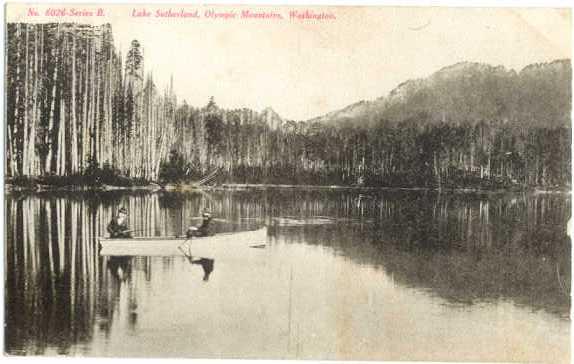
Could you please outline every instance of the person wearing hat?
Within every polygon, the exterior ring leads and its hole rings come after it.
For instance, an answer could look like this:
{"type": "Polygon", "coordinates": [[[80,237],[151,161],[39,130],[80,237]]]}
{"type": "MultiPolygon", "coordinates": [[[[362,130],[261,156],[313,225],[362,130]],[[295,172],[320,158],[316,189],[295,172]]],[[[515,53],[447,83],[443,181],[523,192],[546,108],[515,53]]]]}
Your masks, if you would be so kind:
{"type": "Polygon", "coordinates": [[[204,211],[202,215],[202,222],[200,226],[196,227],[190,227],[186,232],[186,237],[190,238],[193,237],[201,237],[208,236],[209,234],[209,225],[211,221],[211,215],[208,211],[204,211]]]}
{"type": "Polygon", "coordinates": [[[131,233],[129,230],[127,218],[127,210],[123,207],[118,210],[117,215],[112,218],[111,222],[107,225],[107,230],[109,233],[111,238],[131,238],[131,233]]]}

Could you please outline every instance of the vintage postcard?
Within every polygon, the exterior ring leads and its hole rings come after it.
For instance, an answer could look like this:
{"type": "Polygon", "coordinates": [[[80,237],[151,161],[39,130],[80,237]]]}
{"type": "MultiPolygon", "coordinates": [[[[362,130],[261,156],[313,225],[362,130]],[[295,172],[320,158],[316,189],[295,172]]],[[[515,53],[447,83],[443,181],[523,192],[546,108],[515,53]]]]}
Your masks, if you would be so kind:
{"type": "Polygon", "coordinates": [[[492,8],[266,5],[12,3],[5,7],[4,140],[4,356],[39,356],[264,359],[570,363],[570,336],[571,241],[566,230],[571,213],[572,12],[566,8],[492,8]]]}

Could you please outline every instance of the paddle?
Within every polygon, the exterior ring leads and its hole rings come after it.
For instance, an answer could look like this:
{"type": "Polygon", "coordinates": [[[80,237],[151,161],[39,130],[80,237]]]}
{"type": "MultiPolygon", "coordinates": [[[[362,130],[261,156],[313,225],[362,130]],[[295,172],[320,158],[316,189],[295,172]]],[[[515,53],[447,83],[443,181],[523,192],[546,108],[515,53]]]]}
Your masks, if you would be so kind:
{"type": "MultiPolygon", "coordinates": [[[[232,223],[234,223],[231,221],[226,219],[216,218],[212,218],[211,221],[225,222],[232,223]]],[[[188,219],[190,220],[199,220],[204,218],[201,216],[197,216],[199,217],[192,217],[188,219]]]]}
{"type": "Polygon", "coordinates": [[[121,233],[127,233],[140,232],[148,230],[146,229],[131,229],[127,230],[121,231],[121,233]]]}
{"type": "Polygon", "coordinates": [[[179,246],[178,245],[178,250],[180,250],[189,261],[192,262],[192,256],[191,254],[189,245],[186,245],[187,239],[186,241],[179,246]],[[184,245],[188,246],[186,247],[188,248],[188,252],[185,252],[182,247],[184,245]]]}

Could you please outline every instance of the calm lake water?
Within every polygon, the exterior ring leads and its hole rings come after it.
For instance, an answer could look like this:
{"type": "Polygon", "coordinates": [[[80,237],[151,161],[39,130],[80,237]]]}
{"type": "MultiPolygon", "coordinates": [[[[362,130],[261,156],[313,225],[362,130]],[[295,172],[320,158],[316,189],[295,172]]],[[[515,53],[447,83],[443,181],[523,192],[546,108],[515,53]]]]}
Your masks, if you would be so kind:
{"type": "Polygon", "coordinates": [[[275,190],[248,192],[179,193],[47,193],[6,195],[6,321],[5,350],[12,355],[63,355],[153,357],[423,360],[570,362],[570,241],[566,234],[570,195],[497,194],[485,195],[404,191],[371,192],[275,190]],[[207,282],[201,265],[192,264],[184,257],[151,257],[113,258],[99,256],[96,237],[105,234],[105,225],[119,206],[128,207],[131,227],[140,235],[181,235],[203,208],[209,208],[219,220],[214,222],[214,231],[244,230],[268,225],[267,247],[230,261],[216,261],[207,282]],[[303,219],[306,224],[285,225],[275,218],[303,219]]]}

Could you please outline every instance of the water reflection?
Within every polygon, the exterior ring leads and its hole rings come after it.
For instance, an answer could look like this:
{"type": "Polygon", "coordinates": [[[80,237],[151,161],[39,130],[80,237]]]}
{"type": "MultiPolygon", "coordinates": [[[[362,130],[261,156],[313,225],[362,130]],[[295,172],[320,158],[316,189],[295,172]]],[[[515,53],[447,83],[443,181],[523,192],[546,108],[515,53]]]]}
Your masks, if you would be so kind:
{"type": "Polygon", "coordinates": [[[202,258],[195,260],[190,259],[192,258],[188,258],[191,264],[199,265],[202,267],[204,275],[203,278],[204,281],[208,281],[210,276],[214,269],[214,259],[202,258]]]}
{"type": "Polygon", "coordinates": [[[110,272],[111,276],[119,282],[127,280],[131,274],[131,256],[113,256],[108,258],[107,264],[107,268],[110,272]]]}
{"type": "MultiPolygon", "coordinates": [[[[215,231],[238,231],[262,224],[272,225],[275,217],[331,220],[336,223],[293,226],[275,226],[272,239],[276,244],[317,246],[335,256],[342,257],[352,273],[359,266],[366,266],[383,273],[397,285],[423,292],[452,304],[468,307],[495,302],[510,302],[532,311],[541,310],[563,320],[568,317],[570,305],[570,243],[565,231],[571,197],[562,195],[463,195],[422,192],[385,192],[359,195],[351,192],[277,190],[235,193],[213,193],[211,197],[192,193],[101,193],[10,195],[6,197],[6,350],[12,354],[103,354],[93,348],[102,337],[111,342],[116,332],[124,330],[137,334],[150,325],[149,303],[153,296],[165,292],[194,295],[195,281],[208,281],[214,268],[213,260],[194,260],[189,257],[99,257],[95,237],[105,234],[105,228],[117,206],[125,206],[129,209],[130,228],[146,236],[182,235],[193,217],[206,208],[228,222],[214,222],[215,231]]],[[[289,264],[307,264],[306,270],[312,272],[317,261],[303,255],[289,264]]],[[[226,267],[214,277],[222,279],[232,269],[226,267]]],[[[277,251],[268,249],[270,262],[277,251]]],[[[220,351],[223,356],[233,356],[233,352],[220,351]]],[[[281,286],[281,282],[270,281],[270,285],[281,286]]],[[[308,280],[322,279],[309,275],[308,280]]],[[[285,260],[276,259],[278,266],[285,260]]]]}
{"type": "Polygon", "coordinates": [[[434,194],[406,194],[401,198],[381,198],[362,201],[362,219],[355,223],[339,223],[334,226],[320,226],[308,225],[303,227],[279,228],[287,241],[328,246],[340,254],[362,264],[369,264],[382,268],[398,282],[406,286],[425,289],[454,303],[468,303],[506,299],[536,309],[544,309],[567,319],[570,310],[571,246],[565,228],[569,213],[569,197],[500,196],[487,198],[479,196],[438,196],[434,194]],[[373,211],[379,216],[372,220],[366,217],[374,217],[373,211]],[[357,237],[362,239],[358,244],[357,237]]]}
{"type": "Polygon", "coordinates": [[[191,253],[191,249],[190,249],[189,245],[186,245],[187,249],[183,248],[184,247],[179,247],[185,257],[191,265],[197,265],[201,266],[204,274],[203,281],[208,281],[211,273],[213,272],[215,259],[204,258],[194,259],[191,253]]]}

